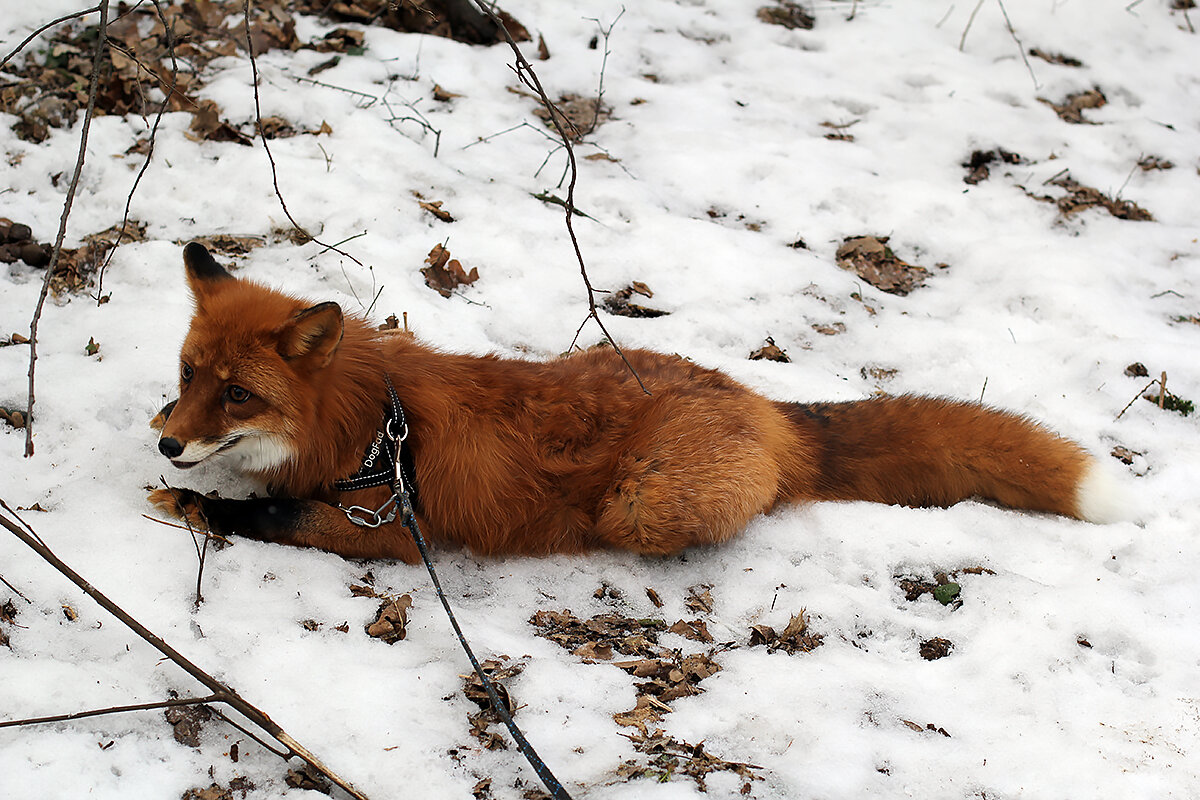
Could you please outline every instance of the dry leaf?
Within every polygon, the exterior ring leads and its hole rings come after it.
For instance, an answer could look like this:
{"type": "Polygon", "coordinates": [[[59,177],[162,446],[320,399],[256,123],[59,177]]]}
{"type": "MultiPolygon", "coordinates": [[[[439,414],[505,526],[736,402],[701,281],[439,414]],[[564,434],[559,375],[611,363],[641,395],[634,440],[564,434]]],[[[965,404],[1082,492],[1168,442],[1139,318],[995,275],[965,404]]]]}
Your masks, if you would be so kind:
{"type": "Polygon", "coordinates": [[[392,644],[406,638],[407,612],[412,605],[411,595],[406,594],[399,597],[385,600],[378,609],[376,620],[366,627],[366,633],[387,643],[392,644]]]}
{"type": "Polygon", "coordinates": [[[440,244],[436,244],[430,252],[425,262],[428,266],[420,270],[425,278],[426,285],[436,291],[444,297],[450,297],[454,289],[460,286],[473,284],[479,277],[478,269],[473,267],[469,273],[465,272],[459,260],[451,260],[449,251],[440,244]]]}

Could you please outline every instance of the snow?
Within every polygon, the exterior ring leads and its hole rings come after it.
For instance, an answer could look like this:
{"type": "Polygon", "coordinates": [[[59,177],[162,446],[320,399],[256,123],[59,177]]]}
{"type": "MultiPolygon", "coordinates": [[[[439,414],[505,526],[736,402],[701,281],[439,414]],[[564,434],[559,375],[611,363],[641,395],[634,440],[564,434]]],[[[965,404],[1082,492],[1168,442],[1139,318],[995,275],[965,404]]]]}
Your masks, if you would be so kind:
{"type": "MultiPolygon", "coordinates": [[[[439,575],[477,653],[526,659],[512,686],[523,731],[577,798],[693,798],[703,794],[690,779],[625,781],[616,767],[638,755],[611,717],[635,703],[634,679],[613,666],[585,664],[527,624],[537,609],[688,620],[687,587],[709,583],[716,608],[706,619],[718,642],[735,642],[699,695],[675,701],[663,729],[720,757],[761,766],[749,797],[1191,798],[1200,794],[1200,639],[1195,624],[1200,583],[1197,421],[1132,399],[1150,379],[1125,377],[1125,365],[1140,360],[1182,397],[1196,398],[1200,327],[1175,318],[1200,314],[1197,205],[1200,99],[1195,36],[1165,0],[1006,0],[1020,43],[1080,58],[1082,69],[1023,59],[997,3],[984,2],[959,49],[973,3],[878,3],[820,2],[812,32],[762,24],[752,4],[706,0],[630,4],[510,0],[503,7],[546,39],[552,58],[533,64],[550,93],[595,93],[603,54],[587,41],[612,23],[603,89],[615,115],[582,144],[575,225],[593,284],[609,290],[644,280],[664,318],[604,320],[621,344],[684,354],[782,400],[857,399],[880,389],[974,398],[1030,414],[1084,444],[1106,463],[1135,520],[1102,526],[967,503],[942,511],[848,503],[787,509],[755,521],[730,545],[657,560],[616,553],[501,561],[438,550],[439,575]],[[845,236],[886,235],[898,256],[933,270],[927,285],[902,298],[881,293],[833,263],[845,236]],[[1063,221],[1053,205],[1033,200],[1060,171],[1152,211],[1155,222],[1120,221],[1095,208],[1063,221]],[[803,607],[825,644],[808,654],[745,647],[752,624],[782,626],[803,607]],[[995,574],[960,574],[962,607],[906,601],[896,579],[980,566],[995,574]],[[1084,114],[1097,125],[1067,125],[1044,103],[1096,85],[1110,102],[1084,114]],[[962,182],[969,153],[999,147],[1025,156],[974,187],[962,182]],[[793,357],[790,364],[746,360],[770,336],[793,357]],[[949,657],[925,662],[917,648],[934,635],[955,643],[949,657]],[[1150,154],[1175,162],[1171,171],[1139,171],[1135,163],[1150,154]],[[1140,453],[1131,468],[1107,457],[1115,444],[1140,453]],[[828,140],[823,122],[845,125],[854,142],[828,140]],[[622,592],[619,602],[593,596],[603,582],[622,592]],[[845,332],[826,337],[812,327],[838,322],[845,332]]],[[[11,505],[47,509],[23,515],[66,562],[185,655],[233,686],[370,797],[464,797],[486,776],[497,798],[519,798],[537,779],[515,750],[484,751],[469,734],[460,676],[468,670],[422,568],[241,541],[206,558],[201,607],[192,606],[198,566],[190,537],[149,520],[144,487],[160,482],[243,494],[253,488],[215,463],[178,474],[157,452],[147,421],[174,392],[177,353],[190,314],[179,245],[212,232],[263,236],[286,226],[262,148],[188,140],[186,115],[168,115],[130,213],[148,224],[147,241],[121,247],[105,278],[105,306],[80,296],[47,304],[39,336],[36,457],[23,459],[24,433],[0,426],[1,496],[11,505]],[[378,601],[348,592],[370,568],[379,590],[413,595],[408,638],[390,647],[365,635],[378,601]]],[[[447,350],[549,359],[569,348],[587,300],[560,211],[529,196],[556,187],[566,164],[515,87],[510,51],[369,28],[366,52],[320,74],[322,83],[385,97],[399,117],[410,102],[441,135],[434,135],[346,92],[295,81],[325,55],[273,52],[260,58],[263,113],[334,133],[271,141],[287,206],[304,226],[346,246],[369,270],[318,246],[276,241],[240,260],[242,275],[356,310],[401,314],[423,339],[447,350]],[[419,269],[429,248],[441,241],[481,280],[448,300],[425,287],[419,269]],[[412,192],[443,203],[457,220],[447,226],[419,209],[412,192]],[[434,83],[462,96],[442,104],[429,99],[434,83]]],[[[0,691],[6,720],[158,699],[201,690],[10,536],[0,537],[0,574],[32,602],[0,588],[19,610],[0,658],[0,691]]],[[[168,797],[244,774],[255,798],[302,796],[283,784],[284,765],[233,728],[210,722],[197,749],[176,744],[159,710],[0,731],[0,797],[168,797]]],[[[7,168],[0,212],[53,241],[79,126],[35,146],[16,139],[7,117],[0,129],[7,168]]],[[[96,118],[66,244],[118,223],[141,157],[123,154],[149,124],[145,119],[96,118]]],[[[253,118],[249,63],[229,57],[214,63],[203,90],[236,125],[253,118]]],[[[27,331],[42,272],[14,263],[0,273],[3,334],[27,331]]],[[[6,9],[0,50],[76,4],[57,0],[6,9]]],[[[0,406],[24,405],[28,348],[0,347],[0,406]]],[[[713,774],[708,795],[737,796],[742,780],[713,774]]],[[[302,40],[333,26],[302,20],[302,40]]],[[[585,325],[582,346],[602,335],[585,325]]]]}

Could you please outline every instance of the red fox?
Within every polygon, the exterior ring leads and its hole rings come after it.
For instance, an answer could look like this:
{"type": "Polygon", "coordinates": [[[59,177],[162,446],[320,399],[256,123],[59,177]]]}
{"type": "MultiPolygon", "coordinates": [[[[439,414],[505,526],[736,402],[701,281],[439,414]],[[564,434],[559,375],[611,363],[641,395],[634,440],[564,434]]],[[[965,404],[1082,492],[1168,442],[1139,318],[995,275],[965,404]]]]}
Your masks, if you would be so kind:
{"type": "Polygon", "coordinates": [[[484,555],[571,553],[609,546],[658,556],[730,539],[754,517],[784,503],[836,500],[944,507],[975,495],[1008,506],[1103,522],[1123,516],[1124,510],[1106,470],[1082,448],[1022,416],[966,402],[915,396],[881,397],[855,402],[801,404],[768,400],[721,373],[676,357],[638,349],[624,353],[649,392],[642,389],[614,349],[601,346],[543,362],[441,353],[402,333],[380,331],[331,301],[315,304],[228,274],[199,243],[184,248],[186,275],[197,306],[181,354],[179,400],[166,408],[158,449],[180,469],[220,456],[269,486],[270,498],[240,500],[213,498],[188,489],[154,490],[150,500],[168,513],[219,533],[322,549],[350,557],[420,559],[415,543],[399,519],[366,528],[344,509],[381,509],[392,495],[391,487],[360,480],[380,452],[391,400],[398,399],[408,431],[402,449],[406,480],[416,488],[416,519],[429,541],[458,544],[484,555]]]}

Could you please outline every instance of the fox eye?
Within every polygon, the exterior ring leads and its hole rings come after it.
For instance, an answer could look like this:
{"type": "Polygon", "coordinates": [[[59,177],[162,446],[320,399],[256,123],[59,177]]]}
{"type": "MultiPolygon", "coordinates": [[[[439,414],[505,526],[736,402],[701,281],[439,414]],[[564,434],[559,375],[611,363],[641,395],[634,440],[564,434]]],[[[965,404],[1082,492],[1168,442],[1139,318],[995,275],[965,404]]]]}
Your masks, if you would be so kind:
{"type": "Polygon", "coordinates": [[[181,378],[184,383],[190,382],[194,374],[193,368],[185,362],[181,365],[181,378]]]}
{"type": "Polygon", "coordinates": [[[227,390],[227,397],[233,402],[239,404],[244,403],[250,398],[251,393],[243,387],[236,385],[230,385],[227,390]]]}

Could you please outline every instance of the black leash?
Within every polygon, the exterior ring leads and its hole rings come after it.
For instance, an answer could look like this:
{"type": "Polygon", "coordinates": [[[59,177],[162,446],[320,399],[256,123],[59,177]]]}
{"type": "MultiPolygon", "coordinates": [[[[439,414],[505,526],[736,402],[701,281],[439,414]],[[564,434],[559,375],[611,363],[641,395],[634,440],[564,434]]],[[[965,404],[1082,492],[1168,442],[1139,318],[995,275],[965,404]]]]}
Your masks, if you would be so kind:
{"type": "Polygon", "coordinates": [[[436,573],[415,516],[414,501],[411,462],[407,470],[402,446],[409,433],[403,411],[389,378],[385,377],[392,408],[385,421],[381,434],[368,449],[368,458],[356,476],[336,483],[353,489],[390,483],[394,495],[379,509],[373,510],[355,506],[343,509],[352,522],[369,527],[375,527],[394,520],[398,510],[400,521],[411,533],[430,576],[433,585],[459,641],[482,685],[494,709],[508,729],[519,749],[555,800],[570,800],[569,794],[516,725],[506,705],[478,661],[466,639],[450,606],[436,573]],[[377,464],[372,454],[377,449],[383,460],[392,464],[377,464]],[[388,481],[377,482],[381,470],[388,471],[388,481]],[[370,518],[364,518],[355,512],[365,512],[370,518]]]}

